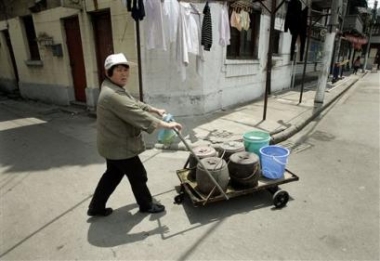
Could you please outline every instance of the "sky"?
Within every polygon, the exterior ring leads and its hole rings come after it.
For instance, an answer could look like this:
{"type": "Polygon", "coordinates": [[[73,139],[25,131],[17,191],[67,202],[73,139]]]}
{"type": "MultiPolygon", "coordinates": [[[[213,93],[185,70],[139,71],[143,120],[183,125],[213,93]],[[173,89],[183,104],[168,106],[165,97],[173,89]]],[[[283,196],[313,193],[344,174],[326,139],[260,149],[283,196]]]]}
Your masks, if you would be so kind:
{"type": "MultiPolygon", "coordinates": [[[[374,6],[375,0],[367,0],[367,3],[369,8],[373,8],[374,6]]],[[[379,0],[378,2],[378,9],[379,7],[379,0]]]]}

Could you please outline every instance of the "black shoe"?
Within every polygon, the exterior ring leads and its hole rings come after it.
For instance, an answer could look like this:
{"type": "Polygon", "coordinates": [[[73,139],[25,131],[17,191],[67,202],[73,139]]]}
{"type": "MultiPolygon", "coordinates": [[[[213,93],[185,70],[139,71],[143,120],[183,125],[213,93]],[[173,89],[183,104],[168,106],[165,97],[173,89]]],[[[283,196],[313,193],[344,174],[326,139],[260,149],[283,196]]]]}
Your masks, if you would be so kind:
{"type": "Polygon", "coordinates": [[[113,211],[113,209],[111,208],[99,209],[101,210],[91,209],[92,208],[88,209],[87,214],[87,215],[92,216],[106,216],[110,215],[113,211]]]}
{"type": "Polygon", "coordinates": [[[159,213],[164,211],[165,210],[165,206],[157,203],[152,203],[149,208],[140,208],[140,212],[147,213],[159,213]]]}

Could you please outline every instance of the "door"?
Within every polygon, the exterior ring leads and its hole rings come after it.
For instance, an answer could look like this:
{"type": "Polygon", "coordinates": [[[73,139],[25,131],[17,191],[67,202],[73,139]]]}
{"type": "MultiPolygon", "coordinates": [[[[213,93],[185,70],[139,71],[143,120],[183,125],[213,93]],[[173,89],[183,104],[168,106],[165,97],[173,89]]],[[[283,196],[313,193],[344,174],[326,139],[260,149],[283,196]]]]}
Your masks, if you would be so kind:
{"type": "Polygon", "coordinates": [[[86,102],[86,96],[85,92],[86,84],[86,79],[83,53],[81,37],[78,17],[73,17],[71,18],[64,19],[64,26],[66,34],[66,42],[69,55],[70,65],[74,88],[75,96],[76,101],[82,102],[86,102]]]}
{"type": "Polygon", "coordinates": [[[109,11],[104,12],[94,13],[92,15],[92,20],[94,31],[94,37],[96,52],[99,84],[104,80],[104,61],[108,55],[113,54],[114,50],[113,51],[112,31],[110,15],[109,11]]]}

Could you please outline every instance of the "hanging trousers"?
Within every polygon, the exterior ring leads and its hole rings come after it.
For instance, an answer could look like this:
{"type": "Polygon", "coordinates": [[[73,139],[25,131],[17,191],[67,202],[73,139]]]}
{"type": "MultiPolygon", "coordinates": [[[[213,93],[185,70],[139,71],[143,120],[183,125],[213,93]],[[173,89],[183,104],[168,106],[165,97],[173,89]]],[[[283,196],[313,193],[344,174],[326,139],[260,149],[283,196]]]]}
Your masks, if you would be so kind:
{"type": "Polygon", "coordinates": [[[107,167],[106,171],[101,178],[96,188],[92,199],[90,203],[89,208],[94,209],[104,209],[109,198],[123,178],[125,174],[129,180],[133,193],[138,204],[140,208],[149,208],[152,201],[152,197],[150,192],[147,186],[147,173],[139,157],[135,155],[135,157],[129,159],[117,160],[106,160],[107,167]]]}
{"type": "Polygon", "coordinates": [[[290,60],[293,61],[293,57],[295,52],[295,46],[298,36],[300,39],[300,47],[299,51],[300,55],[300,61],[303,61],[304,52],[305,52],[306,34],[301,33],[297,33],[292,35],[291,46],[291,51],[290,60]]]}

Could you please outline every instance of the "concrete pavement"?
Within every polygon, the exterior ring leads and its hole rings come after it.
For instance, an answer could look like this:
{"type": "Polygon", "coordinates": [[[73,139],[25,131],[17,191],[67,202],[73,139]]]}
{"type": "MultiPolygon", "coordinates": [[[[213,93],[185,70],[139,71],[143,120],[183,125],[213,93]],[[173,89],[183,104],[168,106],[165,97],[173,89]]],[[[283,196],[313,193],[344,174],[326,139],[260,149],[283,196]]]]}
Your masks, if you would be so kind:
{"type": "MultiPolygon", "coordinates": [[[[150,215],[139,213],[128,183],[124,180],[109,200],[108,206],[114,208],[114,213],[106,218],[87,218],[86,211],[91,195],[105,167],[104,160],[97,155],[95,144],[95,119],[88,116],[86,110],[58,107],[31,101],[13,100],[0,96],[0,198],[1,202],[0,215],[1,228],[0,247],[0,260],[153,260],[222,259],[226,260],[251,259],[308,259],[313,255],[310,251],[297,251],[297,245],[285,243],[295,221],[291,215],[292,207],[285,208],[280,211],[272,211],[272,196],[264,191],[251,196],[227,201],[222,204],[211,204],[204,208],[195,208],[186,201],[181,205],[173,205],[173,197],[177,194],[174,188],[180,184],[174,172],[182,168],[189,154],[179,141],[168,148],[177,150],[158,150],[163,146],[156,143],[157,133],[147,136],[147,141],[153,148],[140,155],[149,174],[149,186],[154,197],[167,206],[166,214],[150,215]]],[[[278,135],[290,136],[292,128],[303,124],[313,117],[363,76],[349,76],[327,89],[324,106],[315,109],[314,104],[314,87],[306,85],[303,103],[298,104],[299,93],[296,89],[272,95],[268,101],[267,120],[262,122],[263,102],[259,101],[233,109],[200,117],[175,118],[185,126],[183,134],[192,145],[203,144],[215,144],[228,140],[239,140],[244,132],[255,128],[265,130],[278,135]]],[[[298,186],[297,182],[285,185],[292,196],[298,186]]],[[[302,223],[304,230],[308,227],[308,223],[302,223]]],[[[301,234],[298,242],[302,242],[301,234]]]]}
{"type": "MultiPolygon", "coordinates": [[[[267,103],[266,118],[263,122],[264,106],[264,101],[260,100],[255,102],[232,109],[228,109],[214,113],[209,115],[185,117],[175,117],[176,121],[183,123],[184,127],[183,135],[187,143],[192,146],[207,145],[212,145],[216,146],[221,143],[228,141],[241,141],[244,133],[255,129],[270,132],[272,137],[271,144],[276,144],[289,138],[300,130],[330,105],[362,77],[369,72],[347,76],[333,84],[329,81],[326,88],[325,98],[323,104],[315,104],[314,99],[316,91],[316,82],[310,82],[305,84],[301,103],[299,103],[300,97],[300,85],[295,88],[270,95],[267,103]]],[[[178,137],[172,144],[161,144],[157,143],[157,136],[146,135],[145,139],[148,145],[160,149],[185,150],[187,149],[178,137]]],[[[174,116],[176,112],[171,112],[174,116]]]]}

